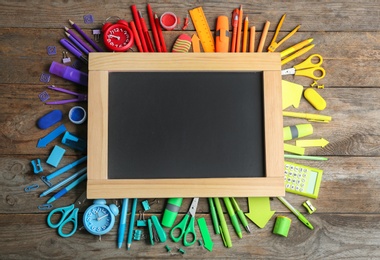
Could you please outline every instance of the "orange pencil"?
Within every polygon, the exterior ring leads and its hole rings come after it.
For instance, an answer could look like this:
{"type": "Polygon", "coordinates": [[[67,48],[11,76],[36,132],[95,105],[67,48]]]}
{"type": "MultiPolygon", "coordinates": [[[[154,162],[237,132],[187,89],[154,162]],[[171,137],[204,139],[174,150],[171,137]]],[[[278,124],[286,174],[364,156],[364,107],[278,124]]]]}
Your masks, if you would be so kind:
{"type": "Polygon", "coordinates": [[[239,12],[239,16],[237,32],[236,48],[236,52],[240,52],[241,50],[241,41],[242,27],[243,13],[243,9],[241,4],[239,12]]]}
{"type": "Polygon", "coordinates": [[[231,47],[230,51],[232,52],[236,52],[236,44],[237,34],[237,30],[239,15],[239,10],[235,8],[232,14],[232,23],[233,31],[232,36],[231,47]]]}
{"type": "Polygon", "coordinates": [[[262,52],[264,45],[267,35],[269,29],[270,23],[269,21],[266,21],[261,37],[257,51],[258,52],[262,52]]]}
{"type": "Polygon", "coordinates": [[[248,17],[246,17],[244,22],[243,33],[243,39],[242,52],[246,52],[247,50],[248,33],[248,26],[249,20],[248,22],[248,17]]]}
{"type": "Polygon", "coordinates": [[[255,40],[255,26],[251,26],[253,27],[250,27],[250,33],[249,48],[249,52],[254,52],[255,40]]]}

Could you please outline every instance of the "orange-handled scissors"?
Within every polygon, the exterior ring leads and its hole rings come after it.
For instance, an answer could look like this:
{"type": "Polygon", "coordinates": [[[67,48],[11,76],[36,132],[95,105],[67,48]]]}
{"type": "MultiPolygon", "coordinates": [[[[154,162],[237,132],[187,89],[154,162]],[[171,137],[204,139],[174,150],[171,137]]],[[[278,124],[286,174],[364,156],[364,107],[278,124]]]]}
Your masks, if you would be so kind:
{"type": "Polygon", "coordinates": [[[296,65],[292,68],[283,70],[281,71],[281,75],[288,75],[303,76],[308,77],[312,79],[317,80],[324,78],[326,73],[324,69],[320,66],[323,62],[323,59],[321,55],[317,54],[312,54],[304,61],[296,65]],[[320,60],[316,63],[313,63],[313,58],[317,58],[320,60]],[[316,75],[316,73],[318,74],[320,75],[316,75]]]}

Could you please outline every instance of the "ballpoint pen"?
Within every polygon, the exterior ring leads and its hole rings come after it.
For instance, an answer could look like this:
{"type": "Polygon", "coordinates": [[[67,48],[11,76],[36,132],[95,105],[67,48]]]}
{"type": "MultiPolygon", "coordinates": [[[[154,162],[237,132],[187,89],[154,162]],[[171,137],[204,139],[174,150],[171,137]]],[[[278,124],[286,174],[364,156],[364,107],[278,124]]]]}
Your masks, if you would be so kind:
{"type": "Polygon", "coordinates": [[[125,232],[127,215],[128,205],[128,198],[124,198],[122,201],[122,207],[121,211],[119,227],[118,232],[118,248],[121,248],[122,244],[124,240],[124,236],[125,232]]]}
{"type": "Polygon", "coordinates": [[[224,197],[223,199],[228,213],[230,217],[231,221],[232,224],[239,238],[242,238],[242,234],[237,217],[233,208],[231,204],[231,202],[229,198],[228,197],[224,197]]]}
{"type": "Polygon", "coordinates": [[[136,5],[132,5],[131,8],[132,13],[133,17],[137,30],[139,37],[141,42],[142,48],[144,52],[148,52],[148,50],[145,39],[141,24],[141,22],[136,5]]]}
{"type": "Polygon", "coordinates": [[[307,46],[302,49],[301,49],[295,53],[282,60],[281,61],[281,65],[285,65],[287,63],[304,54],[310,50],[316,45],[312,44],[307,46]]]}
{"type": "Polygon", "coordinates": [[[277,197],[296,217],[306,226],[308,227],[308,228],[313,230],[314,228],[310,222],[296,209],[284,198],[282,197],[277,197]]]}
{"type": "Polygon", "coordinates": [[[214,230],[215,234],[220,234],[218,218],[217,216],[215,207],[214,202],[212,198],[208,198],[210,210],[210,212],[212,219],[214,230]]]}
{"type": "Polygon", "coordinates": [[[313,41],[313,38],[308,38],[310,39],[305,40],[294,45],[288,48],[283,51],[280,52],[280,54],[281,58],[282,58],[292,53],[301,49],[309,44],[313,41]]]}
{"type": "Polygon", "coordinates": [[[89,50],[85,48],[82,44],[73,37],[70,33],[66,32],[65,33],[65,34],[70,41],[80,50],[86,55],[90,54],[89,53],[89,50]]]}
{"type": "Polygon", "coordinates": [[[309,121],[319,122],[323,122],[327,123],[331,121],[331,116],[322,115],[305,113],[293,112],[287,111],[283,111],[283,116],[293,117],[298,118],[303,118],[308,120],[309,121]]]}
{"type": "Polygon", "coordinates": [[[240,208],[238,204],[235,199],[236,198],[230,198],[231,200],[231,202],[234,208],[237,213],[242,224],[246,230],[247,232],[251,233],[248,223],[248,222],[243,212],[240,208]]]}
{"type": "Polygon", "coordinates": [[[220,224],[220,232],[225,246],[229,248],[232,247],[232,243],[228,229],[226,222],[221,205],[219,199],[220,198],[214,198],[214,201],[217,212],[219,218],[220,224]]]}
{"type": "Polygon", "coordinates": [[[47,201],[47,204],[51,203],[55,201],[64,195],[79,184],[86,179],[87,179],[87,173],[84,174],[79,177],[79,178],[74,181],[69,185],[61,190],[52,197],[47,201]]]}

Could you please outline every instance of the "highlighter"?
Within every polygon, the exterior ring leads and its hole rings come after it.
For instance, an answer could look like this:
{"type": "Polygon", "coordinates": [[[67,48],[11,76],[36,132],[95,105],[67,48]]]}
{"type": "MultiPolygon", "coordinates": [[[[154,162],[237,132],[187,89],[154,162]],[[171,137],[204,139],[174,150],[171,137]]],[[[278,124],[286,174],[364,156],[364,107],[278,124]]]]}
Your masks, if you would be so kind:
{"type": "Polygon", "coordinates": [[[88,74],[73,68],[57,62],[53,61],[50,67],[49,71],[50,73],[63,78],[70,81],[77,83],[84,86],[88,86],[88,74]]]}
{"type": "Polygon", "coordinates": [[[228,52],[229,50],[229,43],[230,39],[229,32],[229,21],[227,16],[220,16],[217,18],[216,31],[216,36],[215,41],[216,45],[215,50],[217,52],[228,52]]]}
{"type": "Polygon", "coordinates": [[[162,226],[170,228],[174,223],[177,216],[183,200],[183,198],[172,198],[168,199],[166,207],[164,211],[161,223],[162,223],[162,226]]]}
{"type": "Polygon", "coordinates": [[[311,124],[299,124],[297,125],[284,127],[283,130],[284,141],[291,140],[297,138],[299,138],[310,135],[313,133],[313,128],[311,124]]]}

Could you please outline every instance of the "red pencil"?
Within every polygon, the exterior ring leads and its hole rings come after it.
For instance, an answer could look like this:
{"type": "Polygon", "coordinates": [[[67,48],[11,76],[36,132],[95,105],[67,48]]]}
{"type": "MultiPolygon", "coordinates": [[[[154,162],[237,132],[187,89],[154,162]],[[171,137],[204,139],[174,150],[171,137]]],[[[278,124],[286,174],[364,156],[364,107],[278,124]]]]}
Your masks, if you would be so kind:
{"type": "Polygon", "coordinates": [[[150,24],[154,40],[157,52],[161,52],[161,48],[159,39],[157,29],[156,27],[154,18],[152,8],[151,10],[150,4],[147,4],[147,8],[149,19],[150,24]]]}
{"type": "Polygon", "coordinates": [[[134,35],[135,44],[137,47],[139,52],[143,52],[143,48],[142,48],[140,39],[134,22],[132,20],[130,23],[131,29],[134,35]]]}
{"type": "Polygon", "coordinates": [[[232,23],[233,31],[231,45],[231,52],[236,52],[236,44],[237,34],[237,30],[239,15],[239,10],[235,8],[232,14],[232,23]]]}
{"type": "Polygon", "coordinates": [[[145,39],[147,46],[149,52],[154,52],[154,50],[152,42],[150,37],[149,32],[146,25],[145,20],[142,15],[140,11],[139,12],[140,20],[145,39]]]}
{"type": "Polygon", "coordinates": [[[165,41],[162,33],[160,22],[158,17],[156,13],[155,16],[155,21],[158,34],[161,44],[162,52],[167,52],[165,41]]]}
{"type": "Polygon", "coordinates": [[[137,5],[132,5],[131,8],[132,14],[134,19],[138,34],[139,35],[142,46],[144,52],[148,52],[148,49],[145,41],[144,36],[141,25],[140,20],[136,6],[137,5]]]}

